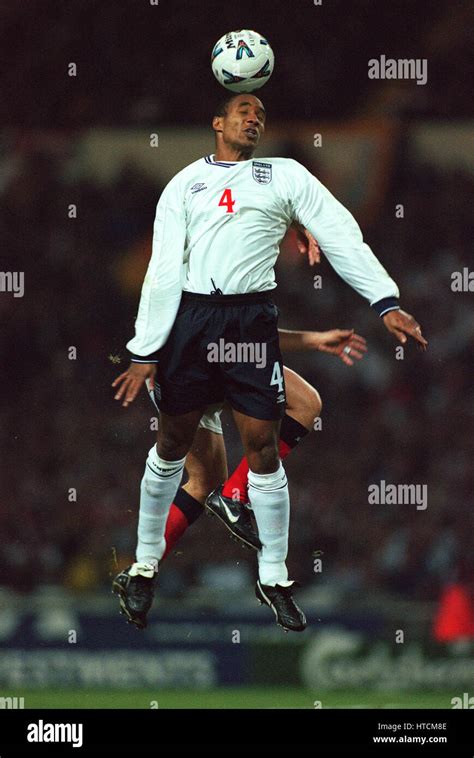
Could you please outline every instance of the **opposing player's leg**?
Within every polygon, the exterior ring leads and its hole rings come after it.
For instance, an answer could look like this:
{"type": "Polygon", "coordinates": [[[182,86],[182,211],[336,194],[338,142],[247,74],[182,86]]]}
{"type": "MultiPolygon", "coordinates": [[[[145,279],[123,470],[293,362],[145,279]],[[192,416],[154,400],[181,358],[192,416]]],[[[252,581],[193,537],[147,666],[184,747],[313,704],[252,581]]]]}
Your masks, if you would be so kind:
{"type": "MultiPolygon", "coordinates": [[[[294,371],[284,367],[284,376],[287,400],[286,411],[281,423],[279,445],[279,453],[282,460],[286,457],[313,428],[315,420],[321,413],[322,403],[318,392],[313,387],[294,371]]],[[[249,465],[245,455],[231,476],[224,483],[210,494],[206,500],[206,509],[219,516],[222,521],[226,522],[230,509],[235,515],[241,512],[246,514],[250,505],[248,501],[248,479],[249,465]]],[[[226,525],[232,532],[232,523],[227,521],[226,525]]]]}
{"type": "Polygon", "coordinates": [[[189,527],[204,511],[204,503],[207,496],[227,475],[227,462],[225,446],[222,431],[215,431],[203,425],[209,418],[210,414],[206,413],[201,421],[190,450],[186,458],[185,467],[188,478],[187,483],[179,488],[170,509],[165,532],[166,549],[162,557],[161,562],[165,559],[173,547],[189,527]]]}
{"type": "MultiPolygon", "coordinates": [[[[226,473],[227,469],[225,447],[223,437],[221,434],[220,445],[217,441],[213,442],[217,458],[212,477],[204,473],[204,465],[213,466],[210,449],[206,450],[206,455],[203,459],[201,450],[196,446],[192,448],[186,460],[186,470],[190,477],[188,482],[183,489],[188,493],[193,493],[193,497],[204,505],[209,494],[221,488],[215,484],[223,482],[222,477],[216,479],[215,472],[220,469],[221,456],[224,460],[226,473]],[[210,481],[214,482],[211,488],[207,485],[210,481]]],[[[225,503],[221,500],[217,509],[208,508],[208,515],[216,516],[229,531],[231,536],[243,546],[257,550],[261,549],[262,545],[252,520],[250,510],[242,505],[237,501],[229,499],[225,503]]],[[[205,428],[197,431],[202,432],[201,436],[206,444],[205,428]]],[[[179,491],[177,497],[181,496],[179,491]]]]}
{"type": "Polygon", "coordinates": [[[156,444],[149,452],[141,485],[136,562],[118,574],[113,583],[113,590],[118,594],[122,611],[130,623],[134,623],[139,628],[144,628],[146,624],[146,617],[153,601],[154,585],[159,563],[166,549],[165,529],[171,505],[175,497],[183,475],[185,459],[193,441],[203,408],[176,416],[171,416],[163,412],[160,413],[160,427],[156,444]]]}
{"type": "MultiPolygon", "coordinates": [[[[241,502],[248,502],[248,462],[245,455],[230,477],[227,478],[227,463],[219,409],[209,407],[203,415],[190,450],[186,458],[185,467],[189,482],[179,488],[170,508],[165,531],[166,548],[160,562],[164,560],[191,524],[203,513],[203,503],[212,501],[211,509],[227,527],[236,538],[240,539],[244,530],[244,544],[260,549],[261,544],[249,521],[248,507],[242,507],[241,502]],[[224,493],[226,487],[231,496],[228,501],[224,493]],[[223,487],[214,488],[224,480],[223,487]],[[231,518],[225,518],[231,508],[231,518]]],[[[318,391],[291,369],[284,367],[284,374],[287,393],[287,406],[280,430],[279,453],[283,460],[313,428],[315,419],[320,415],[322,405],[318,391]]]]}
{"type": "MultiPolygon", "coordinates": [[[[248,462],[245,456],[231,477],[227,479],[227,461],[220,417],[220,408],[210,406],[202,416],[190,450],[186,457],[185,466],[189,481],[183,486],[179,487],[169,511],[165,532],[166,547],[159,563],[164,560],[188,528],[203,512],[203,507],[209,492],[213,491],[218,503],[220,518],[235,537],[245,544],[260,549],[261,543],[253,528],[248,509],[235,495],[235,491],[244,493],[247,500],[248,480],[248,462]],[[227,509],[220,504],[217,495],[221,488],[213,489],[222,481],[229,483],[234,492],[227,509]],[[231,512],[231,518],[225,521],[225,515],[231,512]]],[[[318,392],[307,382],[295,372],[285,366],[284,371],[287,393],[287,409],[281,425],[279,447],[280,457],[284,458],[294,449],[302,438],[312,430],[315,418],[321,413],[321,401],[318,392]]],[[[138,625],[143,628],[153,597],[153,583],[146,580],[154,577],[149,568],[144,582],[139,577],[143,575],[137,571],[137,578],[131,587],[142,587],[143,591],[139,610],[138,625]]],[[[147,571],[147,567],[140,567],[141,572],[147,571]]]]}
{"type": "MultiPolygon", "coordinates": [[[[313,430],[315,421],[320,415],[322,407],[322,402],[318,391],[293,370],[284,367],[284,378],[287,398],[286,411],[281,423],[279,446],[279,453],[282,460],[313,430]]],[[[247,458],[245,456],[222,487],[222,497],[237,500],[243,503],[248,503],[248,473],[249,467],[247,458]]]]}
{"type": "MultiPolygon", "coordinates": [[[[207,408],[201,419],[191,448],[186,458],[185,469],[189,478],[186,484],[179,488],[169,513],[165,532],[166,550],[161,561],[161,563],[186,530],[203,512],[203,508],[207,495],[215,489],[217,484],[227,478],[227,460],[220,414],[222,410],[222,403],[217,406],[207,408]]],[[[219,516],[235,539],[245,546],[249,546],[258,550],[262,547],[248,509],[240,507],[240,503],[231,502],[230,507],[225,509],[225,516],[219,516]]]]}
{"type": "MultiPolygon", "coordinates": [[[[193,445],[186,459],[185,467],[190,479],[184,487],[180,487],[170,510],[165,532],[166,548],[161,563],[187,529],[201,515],[204,502],[209,511],[217,515],[233,535],[244,544],[260,549],[261,544],[250,520],[248,497],[248,462],[245,455],[228,480],[223,472],[226,465],[225,448],[219,410],[207,409],[201,420],[193,445]],[[215,489],[208,496],[211,470],[215,471],[217,482],[226,482],[215,489]],[[240,539],[245,528],[245,540],[240,539]],[[222,489],[227,487],[227,496],[222,489]]],[[[279,446],[280,457],[284,459],[314,427],[314,422],[321,412],[322,404],[318,391],[291,369],[284,367],[284,373],[287,395],[286,413],[281,423],[279,446]]]]}

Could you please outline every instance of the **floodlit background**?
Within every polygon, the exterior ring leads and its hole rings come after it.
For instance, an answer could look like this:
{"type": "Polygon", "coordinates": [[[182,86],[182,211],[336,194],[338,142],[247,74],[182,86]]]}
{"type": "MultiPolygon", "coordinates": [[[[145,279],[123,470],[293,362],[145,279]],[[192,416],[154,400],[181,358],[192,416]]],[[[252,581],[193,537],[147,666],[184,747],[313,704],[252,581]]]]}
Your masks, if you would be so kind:
{"type": "MultiPolygon", "coordinates": [[[[211,707],[418,706],[450,707],[473,683],[473,436],[474,280],[468,289],[473,233],[474,127],[469,69],[474,11],[470,2],[326,2],[271,0],[225,4],[216,1],[76,0],[66,3],[33,0],[27,5],[4,2],[0,13],[4,59],[0,105],[0,271],[25,273],[24,297],[0,291],[1,398],[0,697],[22,697],[28,706],[211,707]],[[260,93],[268,112],[269,131],[257,155],[295,157],[324,182],[355,214],[370,245],[400,286],[402,306],[418,318],[431,345],[425,355],[409,345],[400,361],[395,342],[365,302],[337,277],[324,258],[317,270],[309,267],[289,234],[278,263],[276,298],[282,327],[300,329],[356,328],[369,342],[369,355],[353,369],[324,354],[288,354],[285,361],[318,389],[323,399],[322,428],[313,432],[285,462],[292,497],[289,572],[304,585],[298,596],[311,621],[304,635],[285,635],[253,598],[256,559],[230,541],[224,529],[203,515],[163,565],[149,629],[141,634],[125,624],[110,590],[111,576],[133,560],[139,486],[155,413],[145,394],[127,412],[114,402],[110,382],[127,364],[125,342],[131,337],[142,278],[149,257],[154,208],[165,183],[183,166],[214,150],[210,119],[225,91],[215,83],[210,66],[210,48],[225,31],[251,27],[270,38],[277,60],[273,77],[260,93]],[[368,79],[368,60],[381,57],[428,59],[428,82],[368,79]],[[428,485],[428,506],[368,504],[368,486],[381,482],[428,485]],[[452,291],[453,273],[464,271],[465,291],[452,291]],[[75,78],[67,75],[70,62],[78,64],[75,78]],[[322,289],[314,288],[314,275],[322,276],[322,289]]],[[[242,452],[228,416],[224,425],[230,464],[238,462],[242,452]]]]}

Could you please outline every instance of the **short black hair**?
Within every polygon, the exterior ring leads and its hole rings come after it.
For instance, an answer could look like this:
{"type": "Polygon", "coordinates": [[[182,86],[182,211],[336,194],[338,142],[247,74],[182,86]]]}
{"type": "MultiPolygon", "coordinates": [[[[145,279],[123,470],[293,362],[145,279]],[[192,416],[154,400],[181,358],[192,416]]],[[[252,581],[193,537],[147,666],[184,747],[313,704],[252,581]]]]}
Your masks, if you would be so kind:
{"type": "Polygon", "coordinates": [[[240,93],[233,93],[226,96],[218,105],[213,116],[218,117],[223,117],[227,115],[229,107],[232,101],[236,98],[242,95],[252,95],[258,98],[257,94],[254,92],[244,92],[240,93]]]}
{"type": "Polygon", "coordinates": [[[220,102],[215,110],[214,116],[218,117],[222,117],[227,115],[229,107],[231,102],[242,93],[233,93],[228,95],[222,100],[220,102]]]}

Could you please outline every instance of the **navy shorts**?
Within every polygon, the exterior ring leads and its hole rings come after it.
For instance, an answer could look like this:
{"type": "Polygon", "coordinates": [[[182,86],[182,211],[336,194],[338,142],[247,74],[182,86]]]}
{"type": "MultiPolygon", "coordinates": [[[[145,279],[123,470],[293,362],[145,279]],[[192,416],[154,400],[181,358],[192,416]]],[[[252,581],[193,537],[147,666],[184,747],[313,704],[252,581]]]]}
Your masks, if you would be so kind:
{"type": "Polygon", "coordinates": [[[278,334],[278,310],[267,292],[238,295],[207,295],[184,292],[175,322],[167,341],[158,354],[155,399],[161,411],[172,416],[181,415],[226,400],[235,410],[257,419],[277,420],[284,416],[286,405],[283,366],[278,334]]]}

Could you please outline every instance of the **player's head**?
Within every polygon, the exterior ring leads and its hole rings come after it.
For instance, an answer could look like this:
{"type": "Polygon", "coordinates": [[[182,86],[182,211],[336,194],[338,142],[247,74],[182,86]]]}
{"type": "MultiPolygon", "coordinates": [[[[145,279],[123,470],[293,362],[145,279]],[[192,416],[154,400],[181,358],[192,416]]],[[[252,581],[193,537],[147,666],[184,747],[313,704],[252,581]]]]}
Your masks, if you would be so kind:
{"type": "Polygon", "coordinates": [[[224,144],[250,155],[254,152],[265,130],[265,109],[260,99],[254,95],[245,93],[228,96],[217,108],[212,123],[216,138],[217,145],[224,144]]]}

